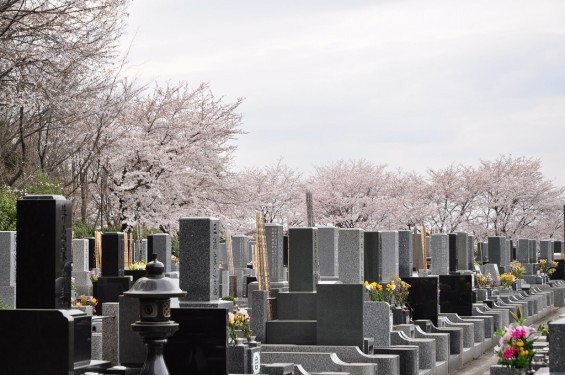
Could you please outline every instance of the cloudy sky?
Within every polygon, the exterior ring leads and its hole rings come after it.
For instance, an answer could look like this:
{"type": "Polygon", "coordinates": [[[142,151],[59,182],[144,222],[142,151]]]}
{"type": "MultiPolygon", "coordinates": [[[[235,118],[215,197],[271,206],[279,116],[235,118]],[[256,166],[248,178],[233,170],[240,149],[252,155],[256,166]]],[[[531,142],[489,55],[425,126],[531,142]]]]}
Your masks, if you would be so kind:
{"type": "Polygon", "coordinates": [[[545,175],[559,185],[565,184],[565,2],[537,0],[425,0],[254,0],[163,0],[159,1],[135,0],[132,5],[125,43],[131,43],[129,73],[144,81],[187,81],[195,87],[201,82],[209,82],[214,93],[229,102],[238,97],[246,98],[240,110],[244,117],[244,134],[237,141],[236,168],[273,164],[281,157],[286,164],[308,172],[316,165],[341,159],[364,159],[409,171],[425,172],[427,168],[445,167],[452,163],[477,164],[480,159],[492,160],[503,154],[541,158],[545,175]]]}

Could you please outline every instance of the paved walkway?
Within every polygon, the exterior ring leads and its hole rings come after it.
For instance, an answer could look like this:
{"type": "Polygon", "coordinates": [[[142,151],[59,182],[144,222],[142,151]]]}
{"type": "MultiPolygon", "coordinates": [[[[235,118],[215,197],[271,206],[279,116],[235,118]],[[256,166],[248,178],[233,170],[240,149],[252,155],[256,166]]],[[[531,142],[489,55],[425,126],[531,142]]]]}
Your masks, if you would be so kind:
{"type": "MultiPolygon", "coordinates": [[[[461,369],[455,372],[454,374],[459,375],[490,375],[490,366],[496,364],[498,359],[497,355],[493,352],[487,352],[478,358],[469,362],[461,369]]],[[[561,315],[565,314],[565,307],[553,308],[553,312],[539,320],[532,325],[537,328],[538,324],[545,323],[550,320],[554,320],[558,319],[561,315]]]]}

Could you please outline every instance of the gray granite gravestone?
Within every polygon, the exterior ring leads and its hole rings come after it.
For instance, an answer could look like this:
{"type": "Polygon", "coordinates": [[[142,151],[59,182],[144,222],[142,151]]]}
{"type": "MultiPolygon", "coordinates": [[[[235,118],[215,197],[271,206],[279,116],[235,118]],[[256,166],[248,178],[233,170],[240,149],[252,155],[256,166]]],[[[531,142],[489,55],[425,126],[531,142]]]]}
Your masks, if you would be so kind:
{"type": "Polygon", "coordinates": [[[311,292],[316,291],[316,285],[319,279],[318,243],[317,232],[317,228],[308,227],[302,228],[289,228],[289,291],[296,291],[311,292]]]}
{"type": "Polygon", "coordinates": [[[430,250],[431,260],[431,273],[434,275],[445,275],[449,274],[449,238],[447,234],[431,234],[431,246],[430,250]]]}
{"type": "Polygon", "coordinates": [[[379,249],[378,253],[379,261],[379,272],[382,278],[383,279],[378,281],[389,281],[393,275],[399,275],[399,239],[397,231],[379,231],[379,249]]]}
{"type": "Polygon", "coordinates": [[[0,231],[0,299],[9,306],[15,307],[15,297],[16,275],[16,231],[0,231]]]}
{"type": "Polygon", "coordinates": [[[518,240],[516,251],[516,259],[518,262],[525,263],[530,263],[530,260],[529,239],[521,239],[523,238],[519,239],[518,240]]]}
{"type": "Polygon", "coordinates": [[[530,261],[529,263],[537,263],[538,261],[538,254],[537,241],[533,239],[528,240],[530,241],[529,245],[530,261]]]}
{"type": "Polygon", "coordinates": [[[483,261],[486,260],[488,260],[489,253],[488,250],[488,242],[483,242],[482,247],[482,251],[483,261]]]}
{"type": "Polygon", "coordinates": [[[475,249],[474,244],[475,236],[473,235],[468,235],[467,238],[468,242],[467,243],[467,250],[468,248],[467,255],[468,255],[467,262],[468,268],[466,269],[473,270],[474,266],[475,258],[475,249]]]}
{"type": "Polygon", "coordinates": [[[234,268],[247,268],[247,264],[252,260],[249,257],[249,237],[242,235],[232,235],[232,248],[234,268]]]}
{"type": "Polygon", "coordinates": [[[320,275],[323,279],[324,276],[333,277],[339,277],[338,245],[339,237],[339,229],[335,227],[318,227],[318,247],[320,270],[320,275]]]}
{"type": "Polygon", "coordinates": [[[180,218],[179,223],[179,235],[180,267],[180,288],[187,291],[187,295],[180,301],[181,307],[193,307],[197,305],[207,306],[214,305],[218,307],[231,308],[231,301],[219,301],[219,266],[217,260],[217,255],[219,240],[219,219],[207,217],[193,217],[189,218],[180,218]]]}
{"type": "Polygon", "coordinates": [[[543,240],[541,241],[540,242],[540,258],[550,260],[548,261],[553,261],[553,257],[554,251],[553,247],[553,242],[549,240],[543,240]]]}
{"type": "Polygon", "coordinates": [[[72,241],[73,257],[73,263],[72,276],[75,281],[76,291],[79,296],[82,295],[91,296],[93,286],[90,278],[89,265],[89,241],[86,239],[76,239],[72,241]]]}
{"type": "Polygon", "coordinates": [[[267,256],[269,268],[269,278],[271,282],[284,282],[283,251],[283,226],[278,224],[265,224],[265,235],[267,256]]]}
{"type": "Polygon", "coordinates": [[[456,241],[457,263],[457,270],[472,270],[472,264],[469,268],[469,259],[468,240],[467,233],[463,232],[456,232],[456,241]]]}
{"type": "Polygon", "coordinates": [[[402,279],[402,277],[411,277],[413,268],[413,236],[411,231],[407,230],[398,231],[399,243],[399,275],[402,279]]]}
{"type": "Polygon", "coordinates": [[[498,265],[494,263],[488,263],[482,266],[482,274],[486,275],[490,274],[491,278],[496,281],[496,285],[499,286],[500,284],[500,271],[499,273],[498,265]]]}
{"type": "Polygon", "coordinates": [[[16,308],[52,309],[70,309],[71,291],[72,254],[71,248],[72,232],[72,203],[61,196],[51,195],[31,195],[17,201],[17,236],[16,253],[17,258],[16,269],[16,308]]]}
{"type": "Polygon", "coordinates": [[[565,318],[561,317],[561,318],[548,323],[549,333],[549,345],[550,349],[549,366],[550,374],[561,374],[565,373],[565,356],[562,355],[565,351],[565,318]]]}
{"type": "Polygon", "coordinates": [[[502,236],[488,236],[488,243],[489,263],[496,263],[500,267],[507,267],[510,263],[510,255],[507,250],[506,242],[506,238],[502,236]]]}
{"type": "Polygon", "coordinates": [[[155,254],[157,255],[157,259],[164,264],[165,268],[165,272],[171,272],[171,238],[170,234],[164,233],[155,233],[157,234],[147,235],[147,256],[149,261],[153,260],[152,255],[155,254]]]}
{"type": "Polygon", "coordinates": [[[339,279],[344,283],[363,283],[364,275],[364,241],[363,230],[356,228],[339,229],[339,251],[338,255],[339,263],[339,279]]]}
{"type": "Polygon", "coordinates": [[[390,346],[390,333],[392,330],[392,314],[390,305],[386,302],[382,302],[364,301],[363,324],[364,337],[374,338],[374,346],[384,347],[385,346],[390,346]]]}

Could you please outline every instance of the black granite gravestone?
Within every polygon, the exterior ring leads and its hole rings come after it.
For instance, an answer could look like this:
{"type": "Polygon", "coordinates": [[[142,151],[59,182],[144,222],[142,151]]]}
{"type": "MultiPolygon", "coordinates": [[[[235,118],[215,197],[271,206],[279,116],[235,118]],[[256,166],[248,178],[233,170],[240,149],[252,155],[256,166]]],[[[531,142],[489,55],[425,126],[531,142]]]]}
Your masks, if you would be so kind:
{"type": "Polygon", "coordinates": [[[456,313],[462,316],[472,316],[472,306],[473,302],[472,287],[472,279],[473,275],[469,274],[464,275],[439,275],[439,285],[440,295],[439,299],[440,303],[440,313],[456,313]]]}
{"type": "Polygon", "coordinates": [[[419,320],[424,319],[431,320],[437,327],[439,299],[438,298],[438,287],[439,281],[437,276],[429,276],[425,277],[404,277],[401,279],[411,285],[409,292],[407,305],[411,310],[411,315],[413,320],[419,320]]]}
{"type": "Polygon", "coordinates": [[[457,234],[453,233],[451,233],[447,236],[449,236],[449,272],[456,272],[458,269],[458,262],[457,241],[457,234]]]}
{"type": "Polygon", "coordinates": [[[288,235],[284,235],[286,236],[283,236],[283,265],[284,267],[288,267],[289,264],[288,259],[289,240],[288,235]]]}
{"type": "Polygon", "coordinates": [[[317,345],[333,345],[358,346],[362,351],[364,338],[363,323],[363,312],[365,289],[362,284],[319,284],[317,290],[317,305],[316,309],[317,325],[317,345]]]}
{"type": "Polygon", "coordinates": [[[228,339],[227,328],[227,309],[191,308],[171,308],[171,319],[179,324],[179,329],[168,341],[164,349],[164,358],[171,375],[192,374],[190,375],[227,374],[227,343],[228,339]]]}
{"type": "Polygon", "coordinates": [[[16,308],[52,309],[70,309],[71,287],[72,250],[71,244],[72,236],[72,203],[61,196],[51,195],[31,195],[17,201],[17,235],[16,254],[17,258],[16,271],[16,308]]]}
{"type": "Polygon", "coordinates": [[[115,277],[124,276],[124,255],[123,240],[124,236],[122,232],[110,232],[102,234],[102,264],[101,268],[102,276],[107,277],[115,277]]]}
{"type": "Polygon", "coordinates": [[[89,258],[89,270],[91,270],[96,268],[96,260],[95,243],[95,239],[94,237],[90,237],[86,239],[88,239],[89,258]]]}
{"type": "Polygon", "coordinates": [[[378,271],[379,271],[378,255],[379,247],[379,232],[373,231],[364,231],[364,280],[371,282],[375,281],[378,282],[382,280],[382,278],[378,271]]]}
{"type": "MultiPolygon", "coordinates": [[[[0,366],[0,374],[21,375],[35,374],[50,375],[70,374],[81,373],[94,370],[91,360],[91,318],[78,310],[17,309],[15,310],[0,310],[0,336],[5,344],[1,350],[3,360],[0,366]]],[[[100,362],[96,365],[106,368],[110,366],[109,362],[100,362]]]]}

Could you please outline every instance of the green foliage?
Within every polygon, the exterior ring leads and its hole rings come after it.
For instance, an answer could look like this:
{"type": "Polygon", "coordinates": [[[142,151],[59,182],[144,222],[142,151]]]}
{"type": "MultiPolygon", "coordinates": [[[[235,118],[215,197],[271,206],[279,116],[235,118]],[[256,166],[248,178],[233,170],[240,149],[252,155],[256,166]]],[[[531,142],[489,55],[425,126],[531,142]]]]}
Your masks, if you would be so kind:
{"type": "Polygon", "coordinates": [[[7,186],[2,186],[0,189],[0,231],[16,231],[16,206],[18,195],[14,192],[7,186]]]}
{"type": "Polygon", "coordinates": [[[22,190],[26,194],[35,194],[58,195],[63,195],[64,193],[60,182],[58,179],[50,178],[40,173],[33,177],[29,183],[24,186],[22,190]]]}
{"type": "Polygon", "coordinates": [[[521,310],[519,306],[517,306],[516,310],[516,314],[515,314],[511,311],[509,311],[509,312],[511,316],[517,324],[521,325],[525,322],[526,318],[522,315],[521,310]]]}
{"type": "Polygon", "coordinates": [[[10,309],[14,308],[12,306],[8,305],[0,298],[0,310],[10,309]]]}
{"type": "Polygon", "coordinates": [[[92,226],[88,225],[88,224],[81,221],[75,221],[73,224],[74,239],[79,239],[91,237],[94,237],[95,228],[92,226]]]}

